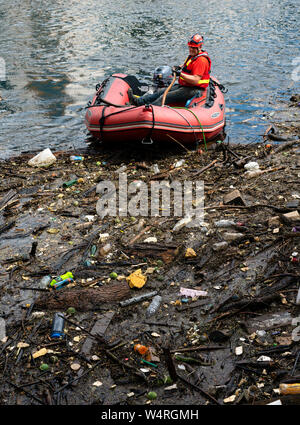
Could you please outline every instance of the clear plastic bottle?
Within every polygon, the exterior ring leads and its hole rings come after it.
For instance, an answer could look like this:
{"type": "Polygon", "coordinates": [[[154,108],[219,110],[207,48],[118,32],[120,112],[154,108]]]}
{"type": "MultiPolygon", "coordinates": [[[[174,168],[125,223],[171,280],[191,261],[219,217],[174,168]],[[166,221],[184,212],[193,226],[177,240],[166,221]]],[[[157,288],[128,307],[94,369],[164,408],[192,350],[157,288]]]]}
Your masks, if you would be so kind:
{"type": "Polygon", "coordinates": [[[221,219],[223,220],[216,221],[215,224],[216,227],[224,228],[234,226],[235,224],[235,222],[231,220],[221,219]]]}
{"type": "Polygon", "coordinates": [[[152,168],[152,172],[155,174],[157,174],[161,171],[160,170],[158,166],[158,164],[153,164],[152,168]]]}
{"type": "Polygon", "coordinates": [[[49,275],[45,276],[40,280],[38,284],[39,288],[44,289],[44,288],[48,288],[50,283],[52,279],[53,278],[49,275]]]}
{"type": "Polygon", "coordinates": [[[108,243],[106,244],[100,248],[99,252],[101,256],[105,256],[106,255],[110,252],[111,248],[112,248],[110,243],[108,243]]]}
{"type": "Polygon", "coordinates": [[[300,289],[299,287],[296,300],[296,304],[299,305],[300,305],[300,289]]]}
{"type": "Polygon", "coordinates": [[[6,323],[4,319],[5,318],[0,318],[0,341],[6,337],[6,323]]]}
{"type": "Polygon", "coordinates": [[[145,300],[148,298],[152,297],[157,294],[157,291],[154,291],[152,292],[140,295],[136,297],[131,298],[124,301],[121,301],[120,304],[121,306],[125,306],[137,303],[145,300]]]}
{"type": "Polygon", "coordinates": [[[159,295],[156,295],[153,299],[152,301],[148,307],[146,311],[146,316],[148,317],[154,314],[155,314],[159,307],[161,303],[162,299],[163,298],[159,295]]]}
{"type": "Polygon", "coordinates": [[[173,166],[174,168],[178,168],[182,166],[183,166],[183,165],[185,162],[185,160],[183,159],[176,161],[173,166]]]}

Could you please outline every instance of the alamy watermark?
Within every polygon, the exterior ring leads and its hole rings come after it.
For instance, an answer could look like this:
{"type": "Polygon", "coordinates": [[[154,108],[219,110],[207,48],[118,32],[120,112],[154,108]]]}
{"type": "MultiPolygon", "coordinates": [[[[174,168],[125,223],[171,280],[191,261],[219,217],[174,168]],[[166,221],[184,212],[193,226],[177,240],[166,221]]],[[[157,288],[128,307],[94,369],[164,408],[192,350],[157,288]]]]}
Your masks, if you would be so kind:
{"type": "Polygon", "coordinates": [[[6,81],[6,63],[4,59],[5,58],[0,57],[0,83],[2,80],[2,82],[6,81]]]}
{"type": "Polygon", "coordinates": [[[295,68],[293,69],[291,77],[293,81],[297,82],[300,81],[300,55],[292,60],[292,64],[295,68]]]}
{"type": "Polygon", "coordinates": [[[191,227],[195,224],[195,220],[199,224],[204,223],[204,181],[185,181],[181,182],[175,180],[170,183],[166,180],[158,181],[152,181],[148,184],[141,180],[137,180],[129,183],[127,173],[123,172],[119,172],[119,178],[116,185],[115,182],[108,180],[101,181],[97,186],[96,192],[100,194],[101,196],[97,203],[96,208],[97,213],[102,219],[106,216],[118,216],[123,217],[128,216],[175,217],[183,217],[188,218],[186,226],[191,227]]]}

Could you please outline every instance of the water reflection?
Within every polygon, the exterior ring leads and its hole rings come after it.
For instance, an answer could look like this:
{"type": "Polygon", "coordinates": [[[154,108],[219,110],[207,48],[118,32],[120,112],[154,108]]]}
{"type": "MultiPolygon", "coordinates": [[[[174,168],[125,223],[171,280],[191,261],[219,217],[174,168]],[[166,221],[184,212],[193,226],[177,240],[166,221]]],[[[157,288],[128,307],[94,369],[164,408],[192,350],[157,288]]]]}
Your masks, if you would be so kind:
{"type": "Polygon", "coordinates": [[[163,1],[128,0],[122,3],[103,0],[72,0],[68,2],[60,0],[16,0],[13,4],[0,0],[0,56],[5,59],[7,66],[7,81],[0,89],[7,105],[17,105],[17,114],[0,114],[0,145],[22,149],[23,142],[37,147],[62,147],[62,141],[81,147],[85,137],[85,128],[83,123],[84,107],[93,94],[95,84],[114,72],[126,72],[136,75],[144,81],[150,81],[152,72],[156,66],[164,64],[175,65],[181,63],[188,54],[186,41],[191,34],[199,31],[204,34],[206,47],[212,59],[214,75],[230,89],[226,99],[228,108],[235,111],[228,114],[228,130],[240,141],[258,138],[261,130],[255,126],[262,124],[262,113],[270,108],[270,100],[283,94],[289,95],[290,76],[292,59],[297,55],[299,12],[298,1],[253,0],[250,7],[247,0],[206,1],[202,0],[163,1]],[[242,122],[254,117],[245,127],[242,122]]]}

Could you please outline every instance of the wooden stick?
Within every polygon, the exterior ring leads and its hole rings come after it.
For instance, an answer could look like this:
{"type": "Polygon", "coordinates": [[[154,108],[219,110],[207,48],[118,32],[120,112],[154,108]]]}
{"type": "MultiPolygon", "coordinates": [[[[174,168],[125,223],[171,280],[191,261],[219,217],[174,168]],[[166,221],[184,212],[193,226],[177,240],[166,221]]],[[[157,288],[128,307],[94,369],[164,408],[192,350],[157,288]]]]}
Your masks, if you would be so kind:
{"type": "Polygon", "coordinates": [[[142,231],[131,240],[128,245],[130,246],[131,245],[137,240],[145,233],[149,230],[150,230],[152,226],[148,225],[150,226],[145,227],[142,231]]]}
{"type": "Polygon", "coordinates": [[[88,374],[89,373],[100,364],[104,361],[102,360],[99,361],[89,369],[83,373],[81,374],[83,375],[78,376],[67,383],[65,384],[61,387],[54,391],[54,394],[56,394],[60,392],[67,387],[80,379],[84,376],[88,374]]]}
{"type": "Polygon", "coordinates": [[[46,403],[28,391],[23,388],[18,386],[19,385],[14,384],[13,382],[6,379],[5,380],[6,382],[11,385],[18,390],[20,390],[26,394],[28,396],[32,398],[38,402],[39,403],[43,405],[47,404],[46,403]]]}
{"type": "Polygon", "coordinates": [[[167,134],[167,136],[171,138],[172,140],[178,144],[183,148],[187,151],[185,152],[191,153],[191,151],[190,151],[182,144],[173,137],[171,135],[167,134]]]}
{"type": "Polygon", "coordinates": [[[212,401],[217,404],[220,405],[220,404],[215,398],[198,386],[190,382],[181,376],[182,375],[177,374],[177,376],[180,380],[189,385],[193,388],[198,391],[204,396],[212,401]]]}
{"type": "Polygon", "coordinates": [[[147,226],[137,235],[127,244],[130,246],[136,242],[136,240],[137,240],[145,233],[158,223],[157,219],[152,225],[147,226]]]}
{"type": "Polygon", "coordinates": [[[218,162],[218,160],[216,159],[214,160],[209,164],[198,171],[192,176],[197,176],[203,172],[210,168],[218,162]]]}
{"type": "Polygon", "coordinates": [[[163,352],[165,356],[167,366],[170,376],[174,382],[175,381],[176,381],[178,376],[176,370],[171,354],[169,347],[165,346],[163,348],[163,352]]]}
{"type": "Polygon", "coordinates": [[[191,347],[179,349],[171,350],[171,353],[182,352],[199,351],[206,351],[224,349],[229,348],[225,346],[199,346],[197,347],[191,347]]]}

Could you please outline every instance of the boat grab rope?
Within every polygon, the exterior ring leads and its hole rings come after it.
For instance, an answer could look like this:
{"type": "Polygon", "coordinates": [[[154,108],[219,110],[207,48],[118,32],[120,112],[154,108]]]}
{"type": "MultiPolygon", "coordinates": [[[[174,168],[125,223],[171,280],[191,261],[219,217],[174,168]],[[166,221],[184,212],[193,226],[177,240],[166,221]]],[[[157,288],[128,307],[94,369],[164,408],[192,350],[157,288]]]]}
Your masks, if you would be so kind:
{"type": "MultiPolygon", "coordinates": [[[[114,115],[116,115],[125,112],[129,110],[135,109],[141,107],[139,106],[134,106],[131,108],[127,108],[127,109],[111,113],[105,116],[104,112],[107,107],[108,106],[104,106],[102,110],[102,112],[99,122],[100,135],[103,134],[102,129],[103,131],[104,123],[105,119],[114,115]]],[[[146,139],[147,140],[151,140],[151,136],[154,128],[155,126],[155,118],[153,105],[149,104],[151,105],[146,105],[146,107],[151,108],[152,112],[152,126],[149,131],[149,133],[142,141],[146,139]]]]}
{"type": "MultiPolygon", "coordinates": [[[[109,106],[118,107],[126,107],[126,105],[119,104],[115,104],[102,98],[101,95],[108,82],[111,77],[107,77],[102,83],[98,83],[96,86],[96,97],[95,101],[93,105],[92,105],[90,100],[85,108],[87,109],[88,108],[100,106],[102,102],[103,103],[109,106]]],[[[142,95],[142,93],[139,87],[142,85],[135,76],[129,76],[131,75],[124,77],[116,76],[112,76],[116,79],[118,78],[124,81],[128,86],[132,88],[133,92],[138,95],[142,95]]]]}
{"type": "Polygon", "coordinates": [[[217,86],[220,90],[223,93],[227,93],[228,91],[227,87],[226,89],[225,86],[212,79],[214,86],[217,86]]]}
{"type": "Polygon", "coordinates": [[[89,109],[89,108],[101,106],[101,103],[103,103],[108,106],[119,107],[126,107],[126,105],[123,105],[115,104],[111,102],[107,101],[101,97],[101,95],[103,92],[103,91],[109,80],[109,78],[107,78],[100,84],[99,82],[96,86],[96,97],[95,101],[93,105],[92,105],[90,100],[85,108],[85,109],[89,109]]]}
{"type": "MultiPolygon", "coordinates": [[[[105,119],[114,115],[120,114],[121,113],[126,112],[129,110],[135,109],[139,107],[138,106],[134,106],[130,108],[123,109],[120,111],[114,112],[106,115],[106,116],[104,115],[105,109],[109,106],[108,105],[104,106],[102,110],[102,114],[99,120],[100,132],[101,135],[104,124],[105,119]]],[[[99,106],[98,104],[97,106],[99,106]]]]}

